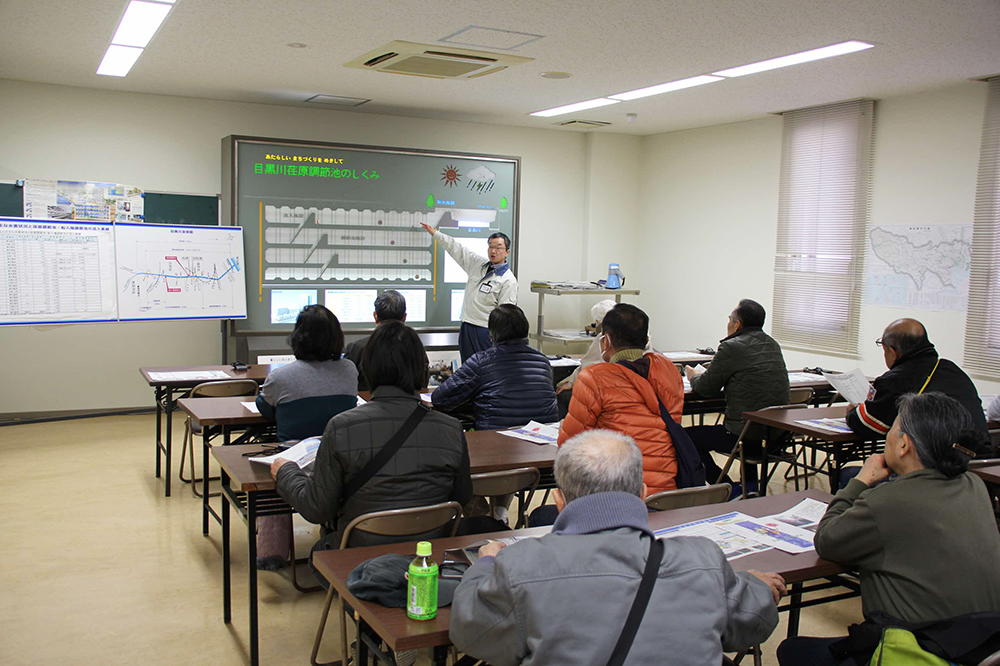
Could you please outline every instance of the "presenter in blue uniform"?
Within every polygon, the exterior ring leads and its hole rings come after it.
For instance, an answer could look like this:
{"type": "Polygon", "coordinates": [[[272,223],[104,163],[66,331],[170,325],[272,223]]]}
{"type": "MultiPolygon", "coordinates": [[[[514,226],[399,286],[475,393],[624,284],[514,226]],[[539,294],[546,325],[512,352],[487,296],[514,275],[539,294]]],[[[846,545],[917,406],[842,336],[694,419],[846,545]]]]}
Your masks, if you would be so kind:
{"type": "Polygon", "coordinates": [[[507,303],[517,305],[517,282],[508,262],[511,246],[510,238],[499,231],[488,238],[488,258],[469,250],[456,239],[437,230],[429,225],[421,223],[425,230],[432,235],[455,260],[468,276],[463,302],[459,340],[460,355],[463,363],[475,353],[492,346],[488,330],[489,315],[496,306],[507,303]]]}

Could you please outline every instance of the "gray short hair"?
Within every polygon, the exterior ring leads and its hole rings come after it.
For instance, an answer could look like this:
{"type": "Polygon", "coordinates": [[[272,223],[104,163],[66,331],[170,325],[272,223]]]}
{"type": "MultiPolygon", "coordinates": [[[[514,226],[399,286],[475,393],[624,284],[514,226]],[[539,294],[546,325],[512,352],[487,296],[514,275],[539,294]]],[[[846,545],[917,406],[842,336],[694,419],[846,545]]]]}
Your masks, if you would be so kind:
{"type": "Polygon", "coordinates": [[[401,293],[395,290],[390,289],[384,291],[375,299],[374,306],[375,313],[380,321],[393,320],[403,320],[406,314],[406,304],[405,299],[401,293]]]}
{"type": "Polygon", "coordinates": [[[589,430],[570,439],[561,446],[555,458],[554,471],[557,484],[567,503],[584,496],[602,492],[617,491],[625,492],[641,497],[643,481],[642,453],[632,438],[624,434],[607,430],[589,430]]]}

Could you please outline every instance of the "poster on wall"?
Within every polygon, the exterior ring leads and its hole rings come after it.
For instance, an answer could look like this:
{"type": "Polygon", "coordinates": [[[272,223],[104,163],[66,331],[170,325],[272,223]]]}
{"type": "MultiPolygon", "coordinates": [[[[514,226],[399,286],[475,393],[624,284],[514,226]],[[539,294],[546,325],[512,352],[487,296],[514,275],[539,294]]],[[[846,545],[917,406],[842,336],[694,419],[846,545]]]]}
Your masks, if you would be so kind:
{"type": "Polygon", "coordinates": [[[26,179],[23,194],[24,218],[129,223],[142,223],[144,214],[144,194],[142,189],[120,184],[96,182],[26,179]]]}
{"type": "Polygon", "coordinates": [[[868,233],[868,256],[864,303],[868,305],[942,311],[965,311],[968,298],[973,224],[900,225],[873,226],[868,233]]]}

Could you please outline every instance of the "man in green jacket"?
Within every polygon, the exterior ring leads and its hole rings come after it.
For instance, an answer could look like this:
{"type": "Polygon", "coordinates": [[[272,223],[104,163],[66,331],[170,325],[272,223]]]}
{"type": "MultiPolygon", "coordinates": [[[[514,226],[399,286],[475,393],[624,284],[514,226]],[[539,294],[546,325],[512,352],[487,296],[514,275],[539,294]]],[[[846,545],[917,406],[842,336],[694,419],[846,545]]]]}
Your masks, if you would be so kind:
{"type": "MultiPolygon", "coordinates": [[[[690,367],[684,368],[693,392],[704,397],[713,397],[724,391],[726,406],[723,425],[688,427],[687,432],[698,449],[706,469],[706,478],[713,484],[721,476],[722,470],[713,459],[711,452],[731,453],[745,424],[741,413],[789,403],[789,385],[788,374],[779,344],[762,330],[766,315],[764,308],[755,301],[743,298],[729,316],[727,327],[727,337],[721,340],[717,351],[707,370],[699,371],[690,367]]],[[[760,435],[745,449],[748,455],[760,454],[760,435]]],[[[751,468],[743,481],[752,487],[756,485],[757,468],[751,468]]]]}

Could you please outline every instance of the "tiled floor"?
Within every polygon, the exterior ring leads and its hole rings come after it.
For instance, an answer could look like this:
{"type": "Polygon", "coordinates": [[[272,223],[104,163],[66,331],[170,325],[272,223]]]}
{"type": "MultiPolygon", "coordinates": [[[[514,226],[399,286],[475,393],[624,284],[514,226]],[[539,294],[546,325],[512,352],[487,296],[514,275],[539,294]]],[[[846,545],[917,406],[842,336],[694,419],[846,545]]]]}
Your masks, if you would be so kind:
{"type": "MultiPolygon", "coordinates": [[[[153,416],[123,416],[0,428],[0,619],[0,665],[17,666],[57,663],[116,665],[120,664],[237,666],[248,663],[246,651],[247,629],[245,531],[233,529],[234,621],[230,627],[222,623],[220,528],[213,522],[208,539],[200,534],[200,505],[186,485],[174,482],[174,497],[164,499],[162,481],[154,478],[153,416]]],[[[291,585],[286,573],[261,572],[259,580],[261,665],[307,664],[323,600],[322,594],[299,594],[291,585]]],[[[860,601],[855,599],[804,610],[801,634],[838,635],[861,618],[860,601]]],[[[320,660],[338,657],[336,619],[331,618],[320,660]]],[[[785,632],[784,620],[765,647],[765,663],[776,664],[773,653],[785,632]]],[[[314,536],[304,523],[298,541],[304,553],[314,536]]],[[[183,432],[183,421],[177,416],[174,436],[183,432]]],[[[784,492],[782,484],[772,484],[770,492],[784,492]]]]}

